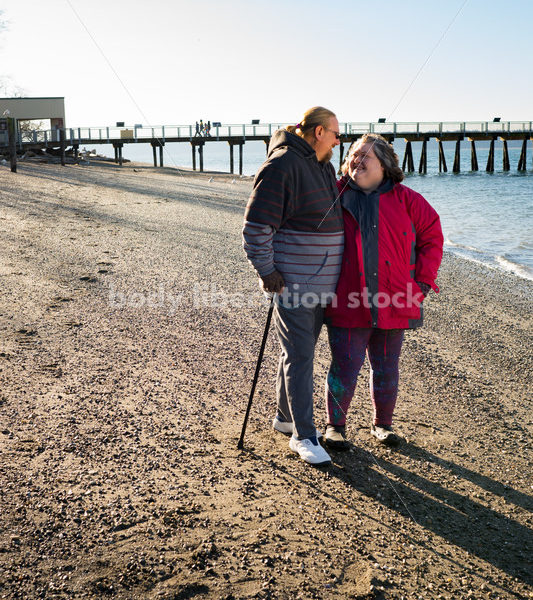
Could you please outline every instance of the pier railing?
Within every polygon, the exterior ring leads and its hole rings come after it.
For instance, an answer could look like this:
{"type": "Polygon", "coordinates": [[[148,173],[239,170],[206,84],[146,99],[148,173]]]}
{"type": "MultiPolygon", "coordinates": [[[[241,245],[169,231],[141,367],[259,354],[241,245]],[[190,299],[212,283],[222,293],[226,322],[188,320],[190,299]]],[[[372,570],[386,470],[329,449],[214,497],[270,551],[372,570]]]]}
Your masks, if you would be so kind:
{"type": "MultiPolygon", "coordinates": [[[[159,149],[159,165],[163,166],[163,151],[166,143],[191,143],[192,165],[196,170],[196,158],[198,153],[200,171],[203,171],[203,153],[207,142],[225,142],[229,144],[230,172],[234,172],[234,149],[236,145],[239,153],[239,174],[243,169],[243,147],[247,141],[261,140],[268,143],[273,133],[288,123],[244,124],[213,124],[209,130],[198,131],[194,125],[128,126],[81,127],[17,133],[15,119],[0,120],[0,149],[8,147],[12,162],[16,160],[17,146],[19,151],[48,148],[52,152],[60,151],[62,164],[65,164],[66,147],[71,146],[76,160],[81,145],[113,144],[116,162],[122,165],[123,146],[133,143],[148,143],[152,146],[154,166],[157,166],[157,149],[159,149]]],[[[475,142],[488,141],[490,146],[486,169],[489,173],[494,171],[495,143],[499,138],[502,142],[503,152],[503,170],[510,170],[508,140],[522,140],[522,147],[517,169],[521,171],[527,170],[527,145],[533,138],[533,121],[405,122],[352,122],[340,123],[340,162],[344,155],[344,147],[368,132],[381,134],[391,142],[402,138],[406,141],[402,167],[404,171],[411,172],[415,170],[412,143],[421,143],[420,163],[418,169],[420,173],[427,173],[427,144],[432,137],[438,142],[439,154],[439,171],[448,171],[442,142],[455,141],[455,151],[453,171],[459,173],[461,166],[461,142],[470,141],[471,171],[479,170],[475,142]]]]}
{"type": "Polygon", "coordinates": [[[399,135],[403,133],[409,134],[429,134],[462,133],[473,132],[493,134],[517,133],[521,132],[530,133],[532,130],[532,121],[509,121],[503,122],[481,121],[473,122],[417,122],[371,123],[349,123],[343,124],[346,128],[345,133],[362,133],[367,132],[394,135],[399,135]]]}
{"type": "MultiPolygon", "coordinates": [[[[228,138],[249,139],[269,138],[275,130],[284,127],[289,123],[269,123],[256,125],[242,124],[225,124],[211,128],[209,134],[196,134],[195,126],[189,125],[134,126],[118,127],[109,126],[65,128],[66,143],[71,144],[82,142],[109,143],[120,141],[127,143],[157,139],[163,142],[167,140],[193,141],[195,138],[215,141],[228,138]]],[[[521,134],[533,134],[533,121],[507,121],[503,122],[481,121],[468,122],[393,122],[389,123],[363,122],[348,122],[340,124],[340,133],[348,137],[357,136],[368,132],[397,137],[408,135],[436,137],[447,134],[479,134],[492,135],[521,134]]],[[[39,130],[23,133],[17,143],[49,143],[60,142],[60,130],[39,130]]]]}
{"type": "MultiPolygon", "coordinates": [[[[80,140],[87,141],[104,142],[118,140],[126,142],[157,139],[164,141],[168,139],[193,140],[197,138],[210,139],[214,140],[231,137],[240,138],[270,137],[275,130],[288,125],[288,123],[271,123],[262,125],[228,124],[210,128],[209,135],[195,132],[195,126],[187,125],[135,126],[115,127],[88,127],[66,128],[66,142],[75,143],[80,140]]],[[[39,143],[59,140],[59,130],[38,130],[25,135],[22,141],[39,143]]]]}

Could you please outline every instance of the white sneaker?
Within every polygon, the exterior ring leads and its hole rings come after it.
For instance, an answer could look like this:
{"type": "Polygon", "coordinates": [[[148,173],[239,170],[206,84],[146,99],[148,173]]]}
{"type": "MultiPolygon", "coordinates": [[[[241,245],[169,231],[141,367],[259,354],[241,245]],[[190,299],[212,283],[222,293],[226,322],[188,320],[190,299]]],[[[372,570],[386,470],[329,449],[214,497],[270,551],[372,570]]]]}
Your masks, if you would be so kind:
{"type": "Polygon", "coordinates": [[[331,458],[318,442],[316,437],[299,440],[292,435],[289,444],[291,450],[299,454],[304,461],[310,464],[319,466],[328,465],[331,463],[331,458]]]}
{"type": "MultiPolygon", "coordinates": [[[[292,435],[294,431],[293,422],[287,422],[279,420],[277,415],[273,420],[272,425],[273,429],[286,435],[292,435]]],[[[316,430],[316,436],[319,440],[323,435],[320,431],[316,430]]]]}

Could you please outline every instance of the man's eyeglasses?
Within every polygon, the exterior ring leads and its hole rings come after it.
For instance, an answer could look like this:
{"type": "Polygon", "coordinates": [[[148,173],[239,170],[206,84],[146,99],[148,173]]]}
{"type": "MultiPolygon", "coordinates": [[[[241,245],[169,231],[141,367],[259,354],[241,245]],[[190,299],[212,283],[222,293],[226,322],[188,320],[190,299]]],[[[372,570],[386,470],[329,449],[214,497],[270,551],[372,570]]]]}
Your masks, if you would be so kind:
{"type": "Polygon", "coordinates": [[[338,132],[324,126],[324,129],[333,133],[334,133],[335,136],[337,140],[340,140],[341,135],[340,132],[338,132]]]}

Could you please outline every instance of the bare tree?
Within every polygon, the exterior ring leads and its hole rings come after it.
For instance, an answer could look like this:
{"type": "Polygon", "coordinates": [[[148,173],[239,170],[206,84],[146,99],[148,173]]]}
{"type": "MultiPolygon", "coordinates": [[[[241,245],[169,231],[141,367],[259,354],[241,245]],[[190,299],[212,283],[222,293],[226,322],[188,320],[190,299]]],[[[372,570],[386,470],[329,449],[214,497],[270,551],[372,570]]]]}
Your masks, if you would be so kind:
{"type": "MultiPolygon", "coordinates": [[[[26,96],[25,90],[15,84],[10,76],[0,72],[0,95],[8,97],[22,97],[26,96]]],[[[1,35],[8,30],[8,26],[9,24],[4,15],[4,11],[0,10],[0,43],[1,41],[1,35]]]]}
{"type": "Polygon", "coordinates": [[[20,98],[28,96],[24,89],[14,83],[10,77],[6,76],[0,75],[0,96],[8,97],[13,98],[20,98]]]}
{"type": "Polygon", "coordinates": [[[46,128],[46,124],[44,121],[30,120],[19,120],[18,125],[19,131],[21,135],[22,141],[39,141],[41,137],[38,133],[44,131],[46,128]]]}

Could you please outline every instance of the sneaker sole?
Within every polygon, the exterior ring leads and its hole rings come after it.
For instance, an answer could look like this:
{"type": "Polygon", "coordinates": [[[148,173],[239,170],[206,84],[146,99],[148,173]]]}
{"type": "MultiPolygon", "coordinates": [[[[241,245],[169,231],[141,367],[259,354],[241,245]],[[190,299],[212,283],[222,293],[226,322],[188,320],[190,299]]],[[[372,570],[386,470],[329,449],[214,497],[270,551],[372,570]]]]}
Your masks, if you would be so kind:
{"type": "Polygon", "coordinates": [[[334,450],[341,451],[345,451],[349,450],[350,446],[349,442],[341,442],[328,440],[327,438],[324,438],[325,445],[329,448],[334,450]]]}
{"type": "Polygon", "coordinates": [[[378,437],[372,432],[371,431],[371,435],[377,443],[388,446],[398,446],[400,443],[400,439],[397,435],[393,434],[384,439],[382,439],[378,437]]]}
{"type": "Polygon", "coordinates": [[[326,466],[330,466],[332,463],[331,459],[321,462],[318,463],[310,462],[304,459],[297,450],[294,449],[289,445],[290,450],[301,458],[302,461],[311,466],[319,467],[326,466]]]}

